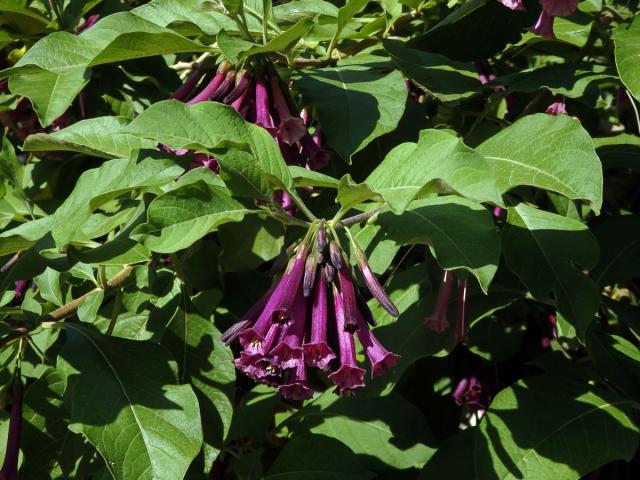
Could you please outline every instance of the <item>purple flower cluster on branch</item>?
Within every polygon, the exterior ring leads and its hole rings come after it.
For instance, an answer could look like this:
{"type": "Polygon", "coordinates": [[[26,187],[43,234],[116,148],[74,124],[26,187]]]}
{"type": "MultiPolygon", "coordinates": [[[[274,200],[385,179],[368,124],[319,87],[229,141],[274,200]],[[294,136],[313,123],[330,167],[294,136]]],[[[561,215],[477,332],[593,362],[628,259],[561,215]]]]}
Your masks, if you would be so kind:
{"type": "MultiPolygon", "coordinates": [[[[542,10],[535,24],[530,29],[531,32],[549,39],[555,39],[555,35],[553,29],[554,18],[558,16],[568,16],[575,12],[577,8],[578,0],[539,0],[542,7],[542,10]]],[[[523,0],[497,0],[508,8],[515,11],[524,10],[524,4],[523,0]]]]}
{"type": "MultiPolygon", "coordinates": [[[[313,391],[308,382],[308,368],[315,368],[327,373],[328,379],[335,384],[337,394],[349,394],[364,385],[365,370],[356,363],[356,336],[370,362],[372,378],[382,374],[395,365],[400,356],[386,350],[370,330],[369,324],[375,324],[370,310],[360,294],[348,260],[341,248],[336,233],[329,234],[323,222],[312,226],[302,242],[296,246],[283,275],[274,285],[242,318],[223,334],[222,339],[228,344],[238,339],[242,349],[235,363],[237,368],[257,382],[275,386],[284,397],[291,400],[301,400],[311,398],[313,391]]],[[[398,316],[398,311],[371,271],[363,252],[357,252],[359,268],[371,293],[391,315],[398,316]]]]}
{"type": "MultiPolygon", "coordinates": [[[[230,106],[236,110],[245,120],[260,126],[270,132],[276,141],[287,164],[303,166],[312,170],[317,170],[327,166],[331,157],[330,152],[322,147],[323,138],[320,126],[316,124],[312,125],[308,113],[298,109],[289,92],[289,88],[283,83],[274,66],[269,63],[257,63],[239,71],[224,60],[214,72],[205,72],[201,66],[196,66],[181,86],[170,97],[192,105],[204,101],[216,101],[230,106]]],[[[206,166],[217,172],[219,168],[215,160],[205,155],[195,158],[191,167],[206,166]]],[[[281,193],[277,199],[285,209],[293,210],[293,206],[285,193],[281,193]]],[[[187,153],[187,149],[172,152],[180,155],[187,153]]]]}

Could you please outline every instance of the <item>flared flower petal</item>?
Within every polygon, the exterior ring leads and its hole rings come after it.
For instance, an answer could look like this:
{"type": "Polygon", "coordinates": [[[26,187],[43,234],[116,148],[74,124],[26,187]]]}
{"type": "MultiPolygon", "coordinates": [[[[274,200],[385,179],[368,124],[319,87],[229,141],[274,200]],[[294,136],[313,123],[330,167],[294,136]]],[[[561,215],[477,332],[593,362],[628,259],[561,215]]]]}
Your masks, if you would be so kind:
{"type": "Polygon", "coordinates": [[[566,105],[565,104],[564,97],[560,96],[552,103],[546,108],[545,113],[552,115],[567,115],[566,105]]]}
{"type": "Polygon", "coordinates": [[[279,365],[282,369],[294,368],[304,363],[302,345],[305,332],[307,309],[307,301],[301,294],[295,299],[291,313],[291,321],[287,327],[283,327],[284,333],[281,339],[271,352],[275,364],[279,365]]]}
{"type": "Polygon", "coordinates": [[[357,333],[359,339],[371,364],[371,378],[381,375],[394,366],[400,358],[400,356],[389,351],[380,343],[368,327],[362,315],[358,313],[358,319],[359,327],[357,333]]]}
{"type": "Polygon", "coordinates": [[[579,0],[540,0],[540,3],[544,12],[548,15],[553,16],[562,16],[562,17],[570,15],[576,11],[579,0]]]}
{"type": "Polygon", "coordinates": [[[313,391],[308,383],[306,365],[302,363],[292,370],[285,384],[280,385],[278,390],[285,399],[297,401],[310,399],[313,395],[313,391]]]}

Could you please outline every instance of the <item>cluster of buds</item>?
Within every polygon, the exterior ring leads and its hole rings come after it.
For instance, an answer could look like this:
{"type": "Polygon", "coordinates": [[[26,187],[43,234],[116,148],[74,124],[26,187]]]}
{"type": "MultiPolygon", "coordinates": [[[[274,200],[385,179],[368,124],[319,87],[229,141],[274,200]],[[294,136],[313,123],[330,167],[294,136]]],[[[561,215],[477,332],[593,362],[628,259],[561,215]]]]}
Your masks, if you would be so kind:
{"type": "MultiPolygon", "coordinates": [[[[308,367],[315,368],[328,373],[328,379],[336,385],[336,394],[348,394],[364,385],[365,370],[359,367],[356,361],[355,338],[357,337],[371,364],[371,378],[376,377],[395,365],[400,356],[386,350],[369,329],[369,325],[375,325],[372,313],[360,293],[348,260],[341,248],[335,230],[326,228],[325,222],[312,226],[302,242],[291,247],[286,258],[291,255],[284,273],[274,285],[242,318],[223,334],[222,339],[227,345],[239,338],[242,351],[234,363],[238,369],[259,383],[275,386],[285,398],[292,400],[309,399],[314,393],[308,382],[308,367]]],[[[356,245],[359,268],[370,292],[390,315],[397,316],[398,312],[370,268],[363,252],[356,245]]]]}
{"type": "MultiPolygon", "coordinates": [[[[244,69],[236,70],[230,63],[222,61],[216,71],[206,72],[204,66],[196,66],[183,84],[172,94],[172,98],[191,104],[195,104],[203,101],[215,101],[231,106],[246,120],[262,127],[271,133],[277,142],[287,164],[304,166],[313,170],[324,168],[330,160],[330,152],[320,146],[323,142],[321,128],[316,124],[310,134],[311,121],[307,111],[299,111],[289,93],[289,89],[283,83],[273,65],[257,63],[244,69]]],[[[196,158],[196,163],[204,164],[206,157],[196,158]]],[[[187,150],[174,152],[183,155],[187,150]]]]}
{"type": "Polygon", "coordinates": [[[448,329],[450,325],[448,318],[448,310],[455,283],[457,282],[456,311],[456,322],[454,332],[454,337],[457,342],[467,341],[466,309],[467,285],[467,280],[458,280],[452,271],[445,271],[436,300],[435,307],[431,315],[425,317],[425,325],[432,330],[441,333],[448,329]]]}

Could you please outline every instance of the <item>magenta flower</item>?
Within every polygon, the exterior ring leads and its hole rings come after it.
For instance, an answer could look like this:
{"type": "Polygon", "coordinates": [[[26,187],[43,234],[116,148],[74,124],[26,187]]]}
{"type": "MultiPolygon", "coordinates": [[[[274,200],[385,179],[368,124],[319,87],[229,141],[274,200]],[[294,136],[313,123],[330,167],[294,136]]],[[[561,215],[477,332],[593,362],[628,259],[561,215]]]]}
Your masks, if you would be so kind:
{"type": "Polygon", "coordinates": [[[273,102],[279,119],[279,123],[277,135],[280,140],[289,145],[295,144],[306,134],[308,134],[304,121],[301,117],[292,115],[286,100],[280,86],[280,81],[274,74],[271,78],[271,90],[273,98],[273,102]]]}
{"type": "Polygon", "coordinates": [[[364,278],[369,291],[382,307],[391,315],[395,317],[399,316],[399,311],[391,301],[379,282],[377,278],[372,271],[369,265],[365,254],[361,249],[357,249],[355,252],[360,270],[364,278]]]}
{"type": "Polygon", "coordinates": [[[549,15],[554,16],[566,16],[570,15],[576,11],[579,0],[540,0],[540,4],[542,5],[543,11],[549,15]]]}
{"type": "Polygon", "coordinates": [[[440,333],[445,331],[449,327],[449,323],[447,316],[448,307],[456,278],[454,273],[450,271],[445,271],[443,277],[437,297],[434,310],[431,315],[427,316],[424,321],[426,326],[433,331],[440,333]]]}
{"type": "Polygon", "coordinates": [[[560,94],[553,103],[552,103],[546,108],[545,113],[552,115],[563,115],[561,114],[567,115],[567,112],[564,97],[560,94]]]}
{"type": "Polygon", "coordinates": [[[537,20],[533,27],[529,28],[531,32],[549,39],[555,39],[555,35],[553,29],[554,16],[549,15],[543,10],[537,20]]]}
{"type": "MultiPolygon", "coordinates": [[[[227,344],[238,338],[242,349],[234,362],[239,370],[257,382],[276,386],[284,397],[291,400],[309,399],[313,392],[309,385],[307,368],[316,368],[325,373],[336,386],[336,394],[347,394],[364,385],[365,370],[357,365],[355,333],[370,362],[372,379],[395,365],[399,357],[385,349],[369,329],[367,322],[374,324],[371,313],[359,293],[346,257],[333,230],[329,239],[324,223],[316,224],[296,249],[287,249],[287,255],[293,255],[281,277],[250,311],[224,333],[221,338],[227,344]]],[[[388,309],[397,312],[377,281],[369,278],[368,283],[377,285],[380,291],[375,295],[388,299],[388,309]]],[[[366,267],[367,275],[374,275],[366,267]]]]}
{"type": "Polygon", "coordinates": [[[514,11],[520,11],[524,10],[524,5],[523,0],[498,0],[499,2],[508,8],[514,11]]]}

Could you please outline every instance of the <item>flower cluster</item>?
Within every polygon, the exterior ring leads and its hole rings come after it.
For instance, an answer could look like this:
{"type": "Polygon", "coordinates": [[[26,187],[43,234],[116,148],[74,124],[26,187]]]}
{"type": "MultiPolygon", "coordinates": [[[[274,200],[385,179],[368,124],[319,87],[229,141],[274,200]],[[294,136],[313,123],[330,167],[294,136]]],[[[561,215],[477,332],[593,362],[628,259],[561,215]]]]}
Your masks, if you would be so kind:
{"type": "Polygon", "coordinates": [[[285,160],[288,164],[305,166],[313,170],[324,168],[330,160],[330,152],[321,147],[322,141],[322,132],[318,125],[313,126],[313,133],[310,133],[311,119],[307,111],[299,111],[289,93],[289,89],[284,85],[273,65],[259,63],[239,71],[224,60],[214,72],[206,72],[204,67],[196,66],[182,86],[173,93],[172,98],[194,104],[204,101],[217,101],[231,106],[246,120],[264,128],[272,134],[279,146],[285,160]]]}
{"type": "MultiPolygon", "coordinates": [[[[313,393],[308,381],[308,368],[312,367],[328,373],[328,378],[336,385],[337,394],[347,394],[364,385],[365,370],[356,363],[355,335],[358,339],[371,363],[371,377],[376,377],[395,365],[399,356],[386,350],[369,329],[369,324],[375,325],[371,312],[359,292],[348,261],[340,246],[335,230],[329,235],[324,223],[312,227],[303,241],[291,250],[292,256],[281,278],[246,314],[243,318],[223,334],[222,339],[227,345],[238,338],[243,351],[235,361],[236,368],[258,382],[276,386],[285,398],[293,400],[309,399],[313,393]]],[[[388,297],[370,268],[363,252],[355,245],[359,267],[369,290],[387,312],[395,317],[399,312],[388,297]]]]}

